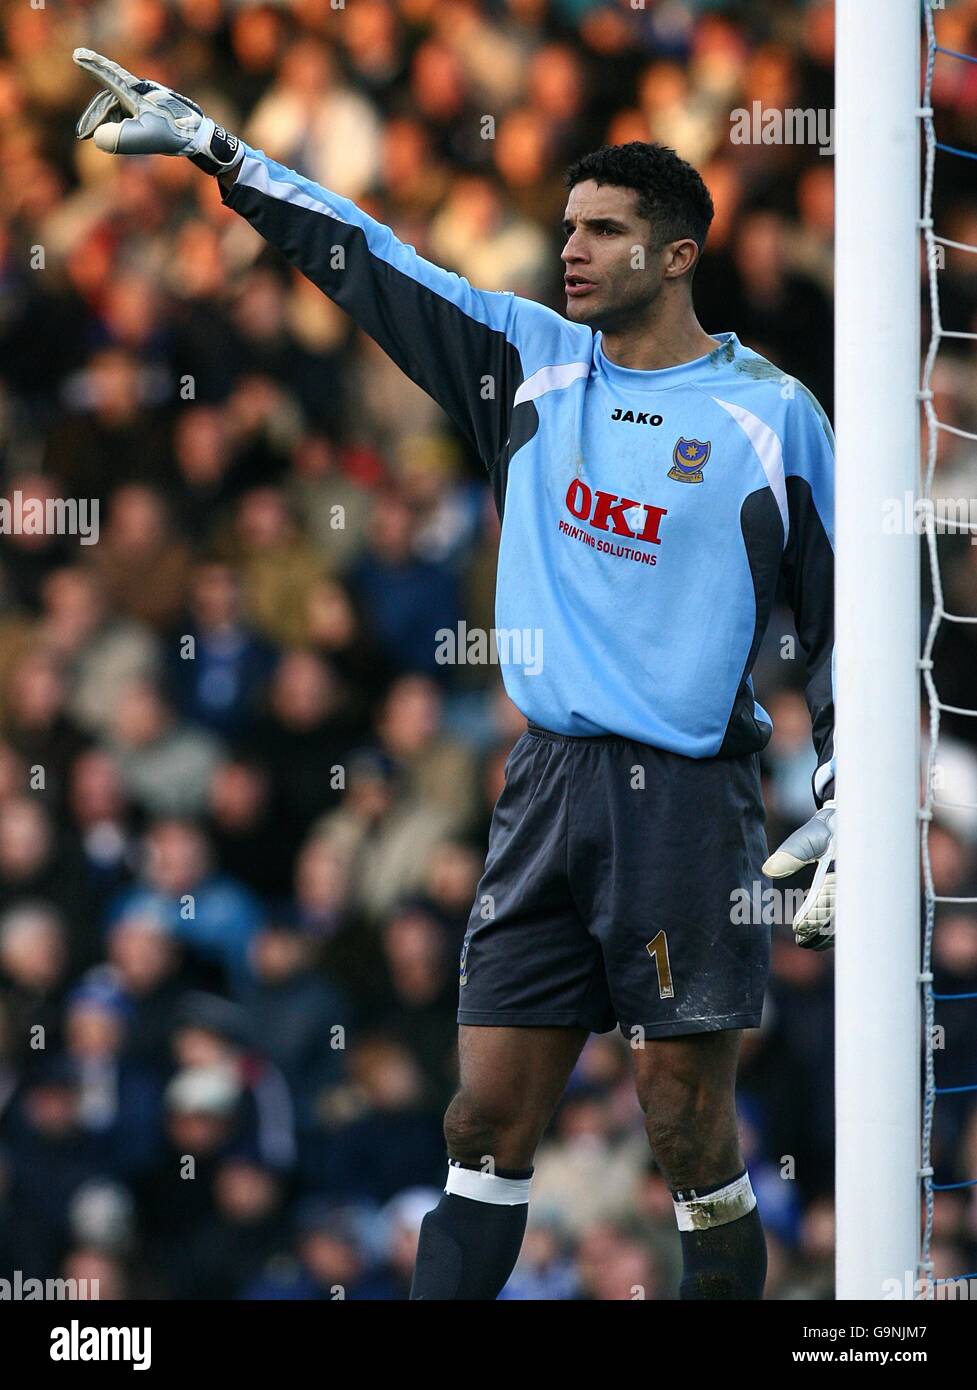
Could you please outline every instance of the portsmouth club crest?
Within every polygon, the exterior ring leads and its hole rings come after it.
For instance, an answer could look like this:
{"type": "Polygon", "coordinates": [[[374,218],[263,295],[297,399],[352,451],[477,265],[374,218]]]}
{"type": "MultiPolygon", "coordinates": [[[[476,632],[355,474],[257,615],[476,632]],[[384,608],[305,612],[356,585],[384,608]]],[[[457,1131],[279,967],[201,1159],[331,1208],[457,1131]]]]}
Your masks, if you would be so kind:
{"type": "Polygon", "coordinates": [[[711,452],[711,442],[701,442],[697,440],[679,437],[673,449],[673,465],[667,476],[672,479],[688,483],[701,483],[703,479],[702,470],[709,459],[711,452]]]}

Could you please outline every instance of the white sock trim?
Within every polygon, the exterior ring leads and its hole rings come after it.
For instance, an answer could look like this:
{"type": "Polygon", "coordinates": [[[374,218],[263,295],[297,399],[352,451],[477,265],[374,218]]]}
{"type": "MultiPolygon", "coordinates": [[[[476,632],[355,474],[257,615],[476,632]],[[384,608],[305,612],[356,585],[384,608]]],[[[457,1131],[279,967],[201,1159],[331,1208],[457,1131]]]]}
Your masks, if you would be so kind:
{"type": "Polygon", "coordinates": [[[461,1167],[451,1161],[444,1192],[496,1205],[519,1205],[529,1203],[531,1179],[504,1178],[484,1171],[461,1167]]]}
{"type": "Polygon", "coordinates": [[[702,1230],[726,1224],[748,1214],[757,1204],[748,1172],[722,1188],[701,1197],[695,1196],[694,1191],[688,1200],[673,1200],[678,1229],[682,1231],[702,1230]]]}

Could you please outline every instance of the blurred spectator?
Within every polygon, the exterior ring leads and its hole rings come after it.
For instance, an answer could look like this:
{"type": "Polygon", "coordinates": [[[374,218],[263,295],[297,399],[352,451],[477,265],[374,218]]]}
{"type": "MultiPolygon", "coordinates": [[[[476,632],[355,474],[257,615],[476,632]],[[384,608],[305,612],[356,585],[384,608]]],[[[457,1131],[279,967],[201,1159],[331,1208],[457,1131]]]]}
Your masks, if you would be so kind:
{"type": "Polygon", "coordinates": [[[36,795],[12,798],[0,804],[0,913],[11,906],[24,903],[43,904],[58,912],[66,925],[68,949],[74,970],[89,964],[94,946],[93,905],[79,860],[36,795]]]}
{"type": "Polygon", "coordinates": [[[176,710],[185,719],[225,737],[240,733],[254,722],[260,700],[274,667],[276,652],[272,644],[260,637],[242,620],[239,583],[235,570],[226,563],[205,560],[196,565],[191,579],[189,609],[181,629],[170,636],[168,674],[176,710]]]}
{"type": "Polygon", "coordinates": [[[227,414],[215,405],[201,403],[183,411],[174,424],[173,459],[177,472],[170,495],[180,534],[189,537],[195,545],[206,542],[220,523],[234,496],[234,443],[227,414]]]}
{"type": "Polygon", "coordinates": [[[284,899],[288,893],[294,847],[289,837],[282,834],[282,824],[273,804],[271,778],[265,766],[244,755],[220,764],[215,770],[210,785],[208,829],[220,869],[232,877],[249,881],[254,890],[265,900],[284,899]]]}
{"type": "Polygon", "coordinates": [[[300,1124],[308,1124],[319,1091],[343,1078],[342,1057],[351,1020],[349,1003],[337,988],[314,969],[315,956],[314,941],[305,934],[278,923],[265,927],[251,941],[251,961],[255,983],[244,992],[243,999],[251,1035],[264,1040],[267,1057],[281,1070],[298,1108],[300,1124]]]}
{"type": "Polygon", "coordinates": [[[255,1280],[242,1295],[249,1300],[371,1300],[396,1298],[396,1287],[389,1276],[371,1270],[368,1251],[355,1209],[346,1209],[319,1198],[307,1198],[299,1205],[295,1220],[294,1262],[255,1280]]]}
{"type": "Polygon", "coordinates": [[[215,1065],[182,1068],[169,1082],[164,1097],[165,1133],[164,1151],[156,1168],[135,1185],[151,1265],[165,1271],[171,1270],[193,1238],[216,1213],[214,1180],[222,1162],[229,1157],[239,1136],[239,1110],[242,1091],[240,1078],[230,1066],[215,1065]]]}
{"type": "Polygon", "coordinates": [[[368,537],[368,552],[349,576],[352,589],[364,606],[372,627],[382,640],[390,660],[399,670],[424,672],[444,679],[447,669],[436,662],[437,632],[441,629],[455,630],[460,614],[456,580],[446,567],[416,558],[413,547],[415,523],[405,500],[390,490],[376,498],[371,515],[368,537]]]}
{"type": "MultiPolygon", "coordinates": [[[[39,612],[45,579],[52,571],[77,559],[79,552],[87,558],[94,547],[89,546],[82,550],[78,539],[59,534],[49,529],[35,531],[32,527],[14,528],[9,535],[4,535],[0,552],[0,577],[5,603],[16,605],[25,616],[33,617],[39,612]]],[[[47,476],[36,473],[8,476],[7,486],[12,497],[20,492],[25,515],[30,507],[44,509],[49,501],[65,494],[56,481],[57,475],[47,476]]],[[[91,520],[93,527],[98,520],[93,508],[91,520]]]]}
{"type": "Polygon", "coordinates": [[[385,1265],[397,1291],[393,1296],[403,1300],[408,1298],[413,1277],[420,1228],[424,1215],[438,1204],[440,1193],[436,1188],[406,1188],[390,1200],[381,1210],[380,1218],[384,1228],[385,1265]]]}
{"type": "Polygon", "coordinates": [[[542,293],[551,274],[546,236],[530,221],[507,209],[499,193],[488,179],[471,176],[457,179],[443,208],[431,224],[431,252],[438,263],[457,270],[473,283],[489,290],[508,289],[533,299],[542,293]]]}
{"type": "Polygon", "coordinates": [[[87,740],[65,709],[66,693],[61,674],[54,659],[42,651],[33,651],[24,655],[10,673],[5,700],[7,738],[12,749],[28,765],[32,787],[47,794],[49,804],[57,811],[64,805],[70,763],[86,747],[87,740]]]}
{"type": "Polygon", "coordinates": [[[379,126],[369,100],[342,84],[333,54],[317,38],[309,37],[296,40],[284,53],[278,78],[257,106],[242,134],[284,164],[304,170],[305,174],[346,197],[357,198],[371,182],[379,153],[379,126]]]}
{"type": "Polygon", "coordinates": [[[582,1235],[578,1254],[581,1288],[579,1297],[585,1301],[638,1301],[661,1297],[660,1274],[656,1266],[653,1252],[621,1224],[596,1222],[582,1235]]]}
{"type": "Polygon", "coordinates": [[[103,1155],[103,1170],[126,1179],[145,1171],[157,1158],[161,1138],[159,1081],[141,1062],[124,1053],[124,1039],[132,1007],[111,969],[99,968],[88,973],[65,1000],[65,1051],[77,1074],[77,1120],[81,1130],[99,1140],[103,1155]]]}
{"type": "Polygon", "coordinates": [[[295,865],[294,908],[295,920],[302,929],[321,942],[333,940],[342,933],[349,917],[350,868],[348,855],[325,838],[316,837],[307,841],[298,854],[295,865]]]}
{"type": "Polygon", "coordinates": [[[136,680],[119,691],[107,744],[118,766],[127,794],[138,807],[149,815],[196,815],[205,809],[210,780],[220,755],[220,744],[214,736],[201,728],[175,722],[173,712],[155,685],[147,680],[136,680]]]}
{"type": "Polygon", "coordinates": [[[534,1201],[557,1204],[570,1230],[577,1235],[593,1222],[625,1217],[632,1211],[635,1184],[646,1160],[647,1142],[641,1131],[621,1124],[606,1088],[592,1082],[570,1090],[561,1104],[551,1137],[540,1148],[535,1165],[534,1201]]]}
{"type": "MultiPolygon", "coordinates": [[[[126,484],[158,484],[163,481],[166,438],[165,422],[159,410],[165,387],[161,374],[140,358],[140,344],[103,346],[91,354],[85,366],[65,383],[65,396],[69,411],[55,427],[46,443],[45,468],[63,481],[67,496],[105,501],[126,484]]],[[[106,292],[110,291],[112,281],[106,281],[106,292]]]]}
{"type": "Polygon", "coordinates": [[[213,1212],[174,1252],[168,1268],[168,1295],[177,1299],[214,1298],[228,1299],[241,1297],[262,1272],[271,1258],[287,1247],[289,1231],[285,1211],[285,1191],[280,1175],[244,1150],[221,1161],[213,1174],[213,1212]]]}
{"type": "Polygon", "coordinates": [[[221,982],[241,988],[249,976],[248,949],[251,938],[262,922],[261,906],[247,888],[213,870],[210,848],[202,831],[191,823],[177,820],[160,820],[147,831],[144,847],[144,861],[139,881],[119,895],[110,906],[109,925],[133,916],[152,918],[204,962],[219,966],[221,982]]]}
{"type": "Polygon", "coordinates": [[[122,613],[161,630],[173,622],[183,604],[189,560],[188,546],[173,535],[162,497],[151,488],[132,484],[117,489],[112,497],[107,521],[98,546],[93,547],[93,563],[110,602],[122,613]]]}
{"type": "Polygon", "coordinates": [[[399,1039],[413,1053],[433,1093],[446,1105],[456,1085],[456,1035],[457,951],[451,948],[442,927],[421,907],[404,906],[392,913],[382,929],[381,938],[391,999],[379,1024],[386,1035],[399,1039]]]}
{"type": "Polygon", "coordinates": [[[377,720],[377,730],[381,747],[400,768],[412,795],[452,816],[457,829],[466,829],[470,825],[475,803],[475,764],[471,751],[460,742],[445,735],[441,729],[443,699],[434,681],[418,676],[406,676],[395,682],[389,690],[377,720]]]}
{"type": "Polygon", "coordinates": [[[304,844],[296,858],[294,893],[284,915],[310,939],[318,967],[354,1000],[362,1018],[373,1018],[386,1001],[383,985],[383,961],[378,939],[351,902],[351,867],[348,852],[322,837],[312,837],[304,844]]]}
{"type": "Polygon", "coordinates": [[[239,1092],[237,1127],[241,1139],[252,1144],[261,1160],[282,1173],[295,1163],[295,1136],[292,1098],[280,1070],[254,1047],[252,1030],[246,1009],[217,995],[195,990],[183,998],[177,1012],[170,1044],[178,1065],[192,1071],[222,1070],[236,1079],[239,1092]]]}
{"type": "Polygon", "coordinates": [[[109,1253],[96,1247],[89,1248],[81,1247],[70,1250],[64,1259],[60,1274],[63,1278],[76,1280],[79,1288],[87,1288],[89,1299],[93,1298],[96,1287],[98,1301],[115,1301],[158,1292],[150,1286],[133,1287],[123,1261],[109,1253]]]}
{"type": "Polygon", "coordinates": [[[7,1053],[22,1068],[44,1057],[45,1052],[57,1053],[60,1044],[62,996],[68,968],[68,946],[62,921],[46,904],[24,904],[6,911],[0,919],[0,997],[3,1009],[3,1028],[7,1053]]]}
{"type": "Polygon", "coordinates": [[[374,919],[390,909],[400,897],[422,886],[426,857],[449,831],[454,816],[411,795],[398,768],[386,754],[364,748],[351,756],[347,769],[347,793],[340,808],[319,820],[312,830],[339,851],[351,867],[353,882],[352,904],[374,919]]]}
{"type": "Polygon", "coordinates": [[[304,531],[328,563],[330,570],[341,573],[347,569],[363,545],[367,522],[369,503],[365,489],[342,472],[336,446],[324,434],[309,434],[300,439],[293,450],[291,477],[287,490],[289,500],[299,517],[304,531]]]}
{"type": "Polygon", "coordinates": [[[576,1298],[579,1290],[577,1273],[573,1260],[573,1245],[560,1224],[556,1208],[543,1208],[542,1213],[534,1210],[529,1222],[518,1262],[500,1297],[504,1300],[533,1301],[562,1301],[576,1298]]]}
{"type": "Polygon", "coordinates": [[[344,766],[355,732],[355,712],[345,707],[343,693],[331,666],[311,652],[295,651],[283,656],[273,676],[266,715],[255,725],[247,744],[252,755],[262,760],[269,770],[276,823],[289,844],[295,845],[319,813],[338,803],[345,780],[344,766]]]}
{"type": "Polygon", "coordinates": [[[90,890],[97,907],[102,911],[107,901],[129,878],[134,866],[135,846],[132,828],[133,812],[127,801],[119,768],[111,755],[101,749],[92,749],[80,754],[71,768],[68,800],[69,832],[82,860],[90,890]]]}
{"type": "Polygon", "coordinates": [[[74,1194],[69,1207],[69,1220],[72,1237],[92,1255],[97,1251],[105,1255],[125,1256],[133,1251],[136,1234],[135,1206],[130,1190],[122,1184],[110,1180],[96,1179],[82,1185],[74,1194]]]}
{"type": "Polygon", "coordinates": [[[422,898],[447,930],[449,942],[459,946],[464,935],[484,863],[484,856],[472,845],[444,839],[433,850],[427,860],[422,898]]]}
{"type": "Polygon", "coordinates": [[[85,1132],[79,1120],[80,1094],[76,1069],[65,1058],[49,1060],[27,1074],[18,1105],[5,1125],[5,1146],[10,1166],[9,1201],[13,1216],[11,1235],[15,1264],[28,1277],[44,1277],[57,1266],[68,1244],[70,1202],[79,1188],[101,1172],[101,1147],[96,1137],[85,1132]]]}
{"type": "Polygon", "coordinates": [[[323,577],[309,592],[306,614],[309,645],[326,660],[349,691],[353,705],[362,704],[366,713],[390,681],[391,673],[389,662],[358,610],[348,589],[338,582],[323,577]]]}
{"type": "Polygon", "coordinates": [[[446,1164],[441,1127],[441,1106],[434,1102],[410,1050],[398,1042],[381,1035],[366,1036],[353,1047],[349,1060],[350,1088],[338,1091],[322,1109],[319,1130],[306,1136],[302,1146],[302,1174],[313,1191],[348,1200],[386,1201],[405,1187],[443,1185],[446,1164]]]}
{"type": "Polygon", "coordinates": [[[108,931],[106,954],[130,1006],[124,1043],[125,1054],[163,1074],[169,1066],[169,1039],[175,1012],[193,974],[185,965],[181,948],[155,916],[122,915],[108,931]]]}
{"type": "Polygon", "coordinates": [[[237,509],[233,534],[225,548],[227,558],[241,569],[245,613],[261,632],[275,644],[287,647],[299,646],[305,635],[304,617],[310,590],[325,570],[324,559],[300,534],[282,492],[274,487],[254,488],[243,497],[237,509]]]}
{"type": "Polygon", "coordinates": [[[114,613],[93,570],[67,567],[54,570],[46,579],[42,592],[44,608],[38,627],[38,636],[48,650],[57,655],[69,690],[68,709],[71,717],[88,733],[104,733],[111,724],[115,699],[120,688],[139,679],[152,679],[158,664],[158,639],[147,626],[114,613]]]}

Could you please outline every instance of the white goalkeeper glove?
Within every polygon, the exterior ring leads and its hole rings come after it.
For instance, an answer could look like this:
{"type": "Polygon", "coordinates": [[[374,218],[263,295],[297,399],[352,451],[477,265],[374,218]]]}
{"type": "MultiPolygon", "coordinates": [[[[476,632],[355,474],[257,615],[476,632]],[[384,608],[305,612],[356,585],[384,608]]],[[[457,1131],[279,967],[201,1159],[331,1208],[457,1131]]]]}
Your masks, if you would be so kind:
{"type": "Polygon", "coordinates": [[[209,174],[219,174],[233,168],[243,156],[243,149],[237,137],[229,134],[205,115],[194,102],[174,91],[146,79],[139,79],[117,64],[89,49],[79,48],[73,52],[73,60],[105,88],[92,99],[77,123],[76,134],[79,139],[93,138],[96,145],[106,152],[133,155],[157,154],[186,156],[209,174]]]}
{"type": "Polygon", "coordinates": [[[774,879],[790,876],[806,865],[817,861],[817,868],[810,888],[793,920],[794,937],[798,946],[821,951],[833,947],[835,928],[835,879],[834,864],[835,842],[835,800],[825,802],[812,818],[788,837],[763,865],[763,872],[774,879]]]}

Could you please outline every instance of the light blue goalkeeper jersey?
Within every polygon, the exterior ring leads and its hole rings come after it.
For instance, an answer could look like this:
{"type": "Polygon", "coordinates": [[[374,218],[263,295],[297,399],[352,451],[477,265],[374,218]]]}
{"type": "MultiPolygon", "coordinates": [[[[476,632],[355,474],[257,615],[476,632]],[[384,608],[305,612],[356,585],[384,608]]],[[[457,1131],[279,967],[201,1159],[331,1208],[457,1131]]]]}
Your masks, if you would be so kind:
{"type": "Polygon", "coordinates": [[[502,524],[496,608],[497,636],[506,691],[528,720],[555,732],[576,735],[615,734],[691,757],[734,756],[762,749],[772,735],[771,719],[754,697],[750,672],[782,579],[806,663],[806,690],[819,762],[813,785],[819,801],[833,792],[833,435],[825,414],[808,390],[726,332],[712,334],[721,345],[706,357],[653,372],[626,369],[605,357],[601,334],[517,295],[473,289],[466,279],[431,264],[356,206],[248,147],[226,202],[343,309],[443,408],[476,448],[490,475],[502,524]]]}

